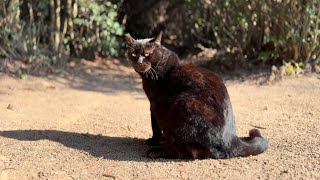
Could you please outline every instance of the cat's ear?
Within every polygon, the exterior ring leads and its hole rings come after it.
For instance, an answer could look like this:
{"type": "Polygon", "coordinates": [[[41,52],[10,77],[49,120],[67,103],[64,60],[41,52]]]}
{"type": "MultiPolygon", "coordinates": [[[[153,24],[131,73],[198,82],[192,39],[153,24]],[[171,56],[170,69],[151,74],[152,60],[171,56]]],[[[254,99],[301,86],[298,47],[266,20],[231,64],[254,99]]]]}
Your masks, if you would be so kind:
{"type": "Polygon", "coordinates": [[[160,32],[156,39],[155,38],[155,43],[159,44],[160,45],[161,45],[161,41],[163,32],[161,30],[160,32]]]}
{"type": "Polygon", "coordinates": [[[125,36],[125,40],[127,44],[134,44],[132,43],[136,40],[133,38],[132,37],[129,33],[128,33],[126,33],[125,36]]]}

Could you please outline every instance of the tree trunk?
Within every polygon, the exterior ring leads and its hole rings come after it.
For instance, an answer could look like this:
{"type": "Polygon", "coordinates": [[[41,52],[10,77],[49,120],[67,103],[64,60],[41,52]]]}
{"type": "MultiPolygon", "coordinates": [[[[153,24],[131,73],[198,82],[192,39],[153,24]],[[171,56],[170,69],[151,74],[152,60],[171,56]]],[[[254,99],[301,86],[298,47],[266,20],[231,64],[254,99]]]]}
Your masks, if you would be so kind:
{"type": "Polygon", "coordinates": [[[31,3],[26,4],[28,5],[29,14],[30,20],[29,24],[30,32],[29,36],[31,37],[29,37],[31,40],[31,48],[33,52],[34,53],[37,49],[37,42],[36,38],[37,38],[35,34],[36,34],[36,29],[34,21],[34,13],[33,8],[31,3]]]}
{"type": "Polygon", "coordinates": [[[50,46],[53,47],[55,46],[55,37],[54,39],[55,35],[54,34],[56,30],[55,29],[55,19],[56,21],[55,14],[55,5],[54,0],[50,0],[49,4],[50,6],[50,46]]]}
{"type": "Polygon", "coordinates": [[[60,12],[61,10],[61,2],[60,0],[56,0],[56,9],[55,18],[56,22],[55,33],[55,41],[54,48],[57,52],[58,51],[60,47],[60,43],[61,39],[60,40],[61,34],[60,36],[61,20],[60,12]]]}

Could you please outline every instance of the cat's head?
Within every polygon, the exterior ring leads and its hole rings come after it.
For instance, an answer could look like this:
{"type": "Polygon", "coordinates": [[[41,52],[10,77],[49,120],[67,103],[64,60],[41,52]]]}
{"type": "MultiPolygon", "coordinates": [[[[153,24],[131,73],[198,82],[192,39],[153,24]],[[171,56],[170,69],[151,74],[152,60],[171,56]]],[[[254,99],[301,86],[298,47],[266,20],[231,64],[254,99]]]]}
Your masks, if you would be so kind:
{"type": "Polygon", "coordinates": [[[162,32],[160,32],[158,36],[156,38],[142,39],[133,39],[129,33],[125,34],[125,38],[127,49],[127,56],[135,71],[139,73],[145,73],[152,69],[152,67],[155,67],[158,62],[162,57],[160,49],[161,49],[161,44],[162,32]]]}

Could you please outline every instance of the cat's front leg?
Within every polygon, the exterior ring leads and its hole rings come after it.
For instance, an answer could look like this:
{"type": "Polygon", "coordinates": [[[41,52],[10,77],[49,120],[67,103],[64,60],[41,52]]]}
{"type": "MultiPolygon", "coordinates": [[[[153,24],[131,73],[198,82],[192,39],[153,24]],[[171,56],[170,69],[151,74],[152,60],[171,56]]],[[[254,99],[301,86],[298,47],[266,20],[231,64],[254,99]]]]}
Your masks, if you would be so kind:
{"type": "Polygon", "coordinates": [[[149,138],[146,142],[147,145],[150,146],[159,146],[161,145],[161,141],[163,140],[162,132],[160,128],[153,112],[151,110],[151,122],[153,134],[152,138],[149,138]]]}

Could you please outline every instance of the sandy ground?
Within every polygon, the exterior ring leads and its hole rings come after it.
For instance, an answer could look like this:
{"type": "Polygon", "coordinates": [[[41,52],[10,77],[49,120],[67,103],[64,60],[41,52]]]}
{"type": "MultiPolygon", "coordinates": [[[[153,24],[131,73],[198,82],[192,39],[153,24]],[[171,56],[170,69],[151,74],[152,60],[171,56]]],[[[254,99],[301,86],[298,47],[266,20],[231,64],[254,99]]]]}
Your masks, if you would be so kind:
{"type": "Polygon", "coordinates": [[[213,159],[186,161],[181,160],[149,159],[145,157],[145,153],[148,148],[143,142],[151,136],[149,103],[141,88],[140,80],[133,72],[122,66],[100,66],[88,63],[84,65],[75,65],[77,70],[55,76],[41,77],[35,77],[29,76],[25,81],[0,73],[0,180],[11,179],[15,180],[22,179],[320,179],[320,75],[311,75],[298,78],[292,78],[270,85],[256,85],[252,82],[226,81],[235,112],[237,131],[240,136],[247,136],[249,129],[255,127],[260,129],[262,133],[270,142],[270,149],[258,156],[220,160],[213,159]]]}

